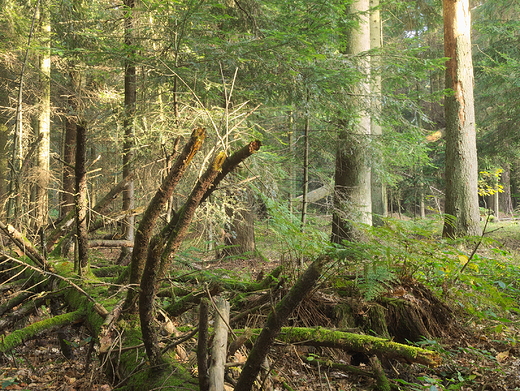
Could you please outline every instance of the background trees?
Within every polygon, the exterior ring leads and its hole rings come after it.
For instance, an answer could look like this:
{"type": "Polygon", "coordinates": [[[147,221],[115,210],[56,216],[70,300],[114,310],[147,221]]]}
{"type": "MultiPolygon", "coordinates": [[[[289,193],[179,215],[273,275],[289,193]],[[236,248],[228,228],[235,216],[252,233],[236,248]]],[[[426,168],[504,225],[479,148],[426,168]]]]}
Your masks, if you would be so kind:
{"type": "MultiPolygon", "coordinates": [[[[438,1],[323,1],[125,0],[122,4],[106,0],[28,2],[4,0],[1,9],[0,82],[0,189],[4,216],[17,226],[21,245],[24,234],[42,249],[53,250],[50,263],[33,248],[35,262],[48,268],[77,239],[78,270],[88,276],[88,239],[102,239],[104,245],[136,247],[129,257],[120,257],[115,282],[129,289],[125,309],[129,320],[140,303],[141,330],[151,361],[161,364],[154,321],[160,282],[202,251],[206,259],[262,256],[256,252],[254,219],[263,219],[264,238],[268,229],[285,244],[283,263],[289,263],[297,274],[308,259],[330,247],[330,232],[339,252],[353,249],[344,239],[357,240],[357,224],[372,225],[372,213],[410,218],[447,213],[457,220],[446,219],[445,232],[448,237],[480,233],[470,67],[462,74],[456,68],[472,61],[468,22],[462,28],[465,34],[452,35],[452,8],[444,8],[446,50],[443,54],[442,10],[438,1]],[[224,156],[254,140],[260,140],[265,147],[227,176],[224,156]],[[206,141],[197,155],[179,147],[193,130],[206,141]],[[184,237],[190,241],[184,255],[179,253],[184,237]],[[75,202],[77,210],[74,230],[71,207],[75,202]],[[123,206],[111,201],[123,192],[123,206]],[[445,85],[443,75],[447,63],[449,84],[445,85]]],[[[518,5],[494,0],[475,4],[478,49],[475,53],[477,122],[481,147],[480,172],[502,173],[504,193],[512,196],[518,179],[518,139],[512,129],[518,118],[516,75],[518,71],[518,5]]],[[[380,276],[375,261],[373,280],[367,267],[364,282],[394,281],[392,272],[380,276]]],[[[495,211],[513,209],[494,201],[495,211]]],[[[385,230],[400,231],[379,218],[385,230]]],[[[346,259],[367,254],[356,249],[346,259]]],[[[470,12],[465,1],[463,22],[470,12]]],[[[380,252],[373,259],[387,259],[380,252]]],[[[387,261],[400,263],[399,256],[387,261]]]]}

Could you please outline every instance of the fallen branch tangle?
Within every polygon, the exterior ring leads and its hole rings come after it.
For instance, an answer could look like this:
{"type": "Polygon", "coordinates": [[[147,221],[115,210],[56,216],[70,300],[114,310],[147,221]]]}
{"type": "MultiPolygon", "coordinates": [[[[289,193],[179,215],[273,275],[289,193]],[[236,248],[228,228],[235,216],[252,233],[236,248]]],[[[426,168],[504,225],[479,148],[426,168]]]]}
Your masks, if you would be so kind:
{"type": "MultiPolygon", "coordinates": [[[[134,243],[123,241],[90,241],[90,246],[134,245],[128,279],[120,278],[131,283],[125,287],[139,286],[139,290],[130,289],[118,294],[119,303],[104,304],[94,292],[95,287],[80,280],[76,283],[58,274],[58,265],[46,260],[30,242],[11,226],[0,223],[0,230],[4,231],[18,248],[19,253],[28,257],[32,262],[25,262],[2,253],[4,262],[12,262],[16,279],[27,270],[35,271],[43,276],[61,281],[60,288],[69,293],[76,291],[79,298],[69,301],[72,312],[52,318],[55,324],[64,324],[83,317],[87,320],[100,344],[99,353],[101,362],[119,362],[119,367],[110,369],[114,380],[125,384],[127,390],[174,389],[180,380],[173,381],[175,376],[183,377],[183,388],[207,390],[219,383],[220,389],[224,378],[226,350],[225,338],[229,328],[244,312],[229,321],[227,311],[220,309],[214,317],[226,311],[224,325],[218,326],[218,338],[214,338],[213,357],[207,357],[209,342],[208,303],[207,299],[224,292],[253,291],[271,292],[279,288],[278,279],[282,269],[278,268],[259,282],[246,284],[220,278],[207,278],[208,287],[200,289],[205,276],[197,276],[198,291],[186,289],[185,297],[172,302],[165,312],[177,317],[201,301],[199,329],[193,329],[164,347],[164,339],[159,337],[156,313],[160,283],[170,268],[173,257],[185,238],[197,207],[213,193],[224,178],[261,147],[260,141],[252,141],[228,157],[223,153],[218,154],[202,176],[197,181],[183,206],[178,209],[171,220],[161,229],[157,229],[158,218],[206,137],[205,129],[199,128],[194,130],[183,150],[179,152],[174,163],[143,214],[134,243]],[[197,358],[199,369],[199,384],[188,374],[180,374],[172,361],[173,354],[169,350],[193,337],[198,332],[197,358]],[[122,346],[115,347],[116,338],[122,346]],[[145,346],[146,356],[142,352],[141,346],[145,346]]],[[[379,357],[395,358],[410,363],[415,362],[430,366],[437,366],[441,362],[437,353],[375,337],[347,333],[320,328],[283,327],[289,316],[316,284],[330,260],[327,256],[321,256],[311,264],[285,296],[275,305],[268,301],[246,312],[274,305],[263,329],[232,331],[236,338],[230,349],[235,351],[249,339],[255,342],[235,386],[235,391],[250,391],[276,340],[284,343],[329,347],[350,352],[363,352],[371,356],[374,373],[358,371],[362,375],[385,380],[382,369],[377,370],[379,357]]],[[[48,328],[49,321],[22,329],[0,345],[0,351],[6,351],[34,334],[34,330],[48,328]]],[[[72,218],[69,214],[52,232],[47,243],[49,250],[65,232],[72,218]]],[[[103,211],[108,203],[116,197],[129,179],[127,178],[112,190],[95,209],[103,211]]],[[[31,300],[29,295],[19,295],[20,302],[31,300]]],[[[102,279],[105,271],[100,269],[97,278],[102,279]]]]}

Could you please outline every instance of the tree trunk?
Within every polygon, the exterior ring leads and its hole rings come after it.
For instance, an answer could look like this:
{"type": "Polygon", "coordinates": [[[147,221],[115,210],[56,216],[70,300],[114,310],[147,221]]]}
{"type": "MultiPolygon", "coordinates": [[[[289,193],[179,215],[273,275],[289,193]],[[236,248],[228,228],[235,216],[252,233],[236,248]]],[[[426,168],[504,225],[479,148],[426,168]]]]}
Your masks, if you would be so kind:
{"type": "MultiPolygon", "coordinates": [[[[125,11],[124,28],[124,43],[128,53],[125,61],[124,78],[124,117],[123,122],[124,134],[123,157],[123,177],[129,177],[133,172],[133,166],[135,142],[135,117],[137,96],[136,91],[137,85],[135,59],[136,51],[134,47],[135,43],[133,38],[134,18],[133,12],[135,5],[135,0],[124,0],[125,11]]],[[[123,193],[123,211],[135,209],[134,181],[130,181],[123,193]]],[[[135,215],[129,215],[125,220],[123,227],[123,234],[126,240],[134,241],[134,229],[135,215]]],[[[120,261],[130,255],[131,249],[123,246],[121,254],[120,261]]]]}
{"type": "Polygon", "coordinates": [[[372,205],[373,221],[374,225],[381,225],[383,222],[382,218],[387,216],[388,212],[386,186],[383,182],[381,175],[384,169],[383,155],[380,149],[382,134],[382,128],[380,124],[381,108],[381,88],[382,88],[380,52],[382,45],[382,26],[379,7],[379,0],[370,0],[370,47],[374,54],[370,57],[371,65],[371,94],[372,98],[371,105],[371,132],[373,139],[376,143],[376,150],[372,165],[371,176],[371,187],[372,205]]]}
{"type": "MultiPolygon", "coordinates": [[[[186,171],[194,156],[199,151],[206,136],[206,131],[202,128],[197,128],[192,133],[191,137],[179,155],[148,206],[140,222],[135,238],[135,243],[132,255],[130,267],[130,284],[140,284],[144,268],[150,240],[158,218],[164,207],[170,198],[175,188],[186,171]]],[[[129,291],[126,306],[127,308],[132,307],[136,309],[133,304],[136,296],[135,291],[129,291]]]]}
{"type": "Polygon", "coordinates": [[[48,214],[48,191],[50,179],[50,121],[51,111],[50,102],[51,90],[50,86],[51,66],[51,53],[50,51],[51,45],[50,5],[49,0],[41,0],[40,7],[40,32],[39,43],[40,47],[39,65],[40,87],[38,126],[38,135],[40,139],[38,146],[36,176],[34,187],[34,195],[35,227],[38,229],[46,226],[48,214]]]}
{"type": "Polygon", "coordinates": [[[158,281],[168,271],[172,256],[176,253],[185,237],[194,214],[204,195],[212,185],[218,174],[222,169],[222,165],[226,158],[225,153],[221,152],[215,158],[204,174],[197,182],[186,202],[181,209],[178,216],[174,219],[158,234],[150,242],[147,257],[140,285],[139,304],[139,313],[144,345],[152,367],[159,366],[162,361],[160,348],[157,343],[158,338],[154,320],[154,307],[158,286],[158,281]]]}
{"type": "Polygon", "coordinates": [[[513,213],[513,206],[511,194],[511,169],[510,164],[505,164],[500,180],[503,187],[503,192],[499,196],[499,204],[503,214],[510,217],[513,213]]]}
{"type": "Polygon", "coordinates": [[[471,30],[469,0],[443,0],[444,24],[444,42],[445,56],[449,58],[446,71],[446,87],[454,92],[445,96],[446,134],[446,194],[445,211],[446,215],[443,232],[443,236],[453,238],[468,235],[477,235],[481,234],[477,187],[478,175],[475,120],[473,92],[473,71],[471,45],[471,30]]]}
{"type": "Polygon", "coordinates": [[[214,327],[215,331],[211,351],[211,364],[209,368],[209,391],[220,391],[224,389],[224,382],[225,368],[227,353],[227,346],[230,307],[230,303],[223,298],[216,299],[214,327]]]}
{"type": "Polygon", "coordinates": [[[74,209],[74,167],[76,138],[77,116],[77,93],[79,86],[79,81],[80,73],[74,70],[69,71],[70,82],[69,86],[70,90],[67,98],[67,102],[72,112],[65,119],[65,132],[63,144],[63,160],[64,162],[62,174],[62,186],[61,201],[60,216],[63,217],[74,209]]]}
{"type": "Polygon", "coordinates": [[[81,276],[88,265],[88,238],[87,215],[88,204],[87,195],[86,160],[86,128],[82,125],[77,125],[76,155],[75,174],[76,185],[75,198],[76,216],[76,224],[78,248],[78,272],[81,276]]]}
{"type": "Polygon", "coordinates": [[[256,249],[256,245],[254,227],[254,213],[251,209],[252,205],[250,193],[246,190],[242,192],[244,196],[242,201],[239,196],[231,197],[232,201],[235,197],[235,205],[226,207],[226,213],[232,223],[226,225],[224,239],[224,243],[227,247],[222,251],[222,255],[226,256],[241,255],[247,253],[254,253],[256,249]]]}
{"type": "Polygon", "coordinates": [[[7,198],[9,195],[8,187],[9,159],[10,155],[7,146],[8,146],[9,134],[8,127],[2,123],[0,123],[0,218],[4,218],[4,207],[6,204],[7,198]]]}
{"type": "Polygon", "coordinates": [[[304,125],[303,146],[303,175],[302,198],[301,221],[301,229],[303,233],[305,227],[307,218],[308,203],[309,183],[309,151],[310,147],[309,142],[309,130],[310,124],[309,97],[310,93],[308,87],[306,90],[306,96],[305,119],[304,125]]]}
{"type": "Polygon", "coordinates": [[[367,155],[367,145],[370,132],[370,117],[364,108],[368,107],[366,100],[370,90],[368,80],[370,70],[368,61],[365,56],[359,56],[359,54],[370,50],[369,9],[369,0],[355,0],[351,6],[351,13],[355,14],[358,19],[358,26],[350,30],[348,54],[355,58],[357,56],[358,71],[362,76],[362,80],[353,87],[350,110],[352,114],[348,120],[339,121],[343,129],[339,131],[335,173],[334,206],[332,226],[332,242],[340,243],[344,240],[355,240],[360,235],[355,225],[361,223],[371,225],[372,221],[371,188],[371,172],[367,155]]]}

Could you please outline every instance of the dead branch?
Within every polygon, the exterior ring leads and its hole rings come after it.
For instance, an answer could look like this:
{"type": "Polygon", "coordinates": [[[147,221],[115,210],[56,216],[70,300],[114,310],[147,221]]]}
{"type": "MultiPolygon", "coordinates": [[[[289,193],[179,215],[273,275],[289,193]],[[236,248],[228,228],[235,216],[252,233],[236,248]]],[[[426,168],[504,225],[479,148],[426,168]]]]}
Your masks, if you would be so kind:
{"type": "Polygon", "coordinates": [[[311,264],[290,290],[276,306],[270,314],[251,351],[235,387],[235,391],[249,391],[251,388],[274,341],[288,317],[313,287],[320,276],[325,265],[329,262],[329,258],[325,256],[321,256],[311,264]]]}
{"type": "MultiPolygon", "coordinates": [[[[158,218],[163,209],[186,170],[196,153],[199,151],[206,136],[205,128],[198,128],[193,131],[190,139],[186,144],[183,150],[178,156],[167,176],[164,180],[146,209],[135,235],[134,246],[130,267],[130,284],[139,284],[145,267],[145,261],[151,237],[158,218]]],[[[129,291],[127,299],[126,307],[132,307],[134,302],[135,295],[135,291],[129,291]]]]}
{"type": "Polygon", "coordinates": [[[160,365],[161,355],[157,342],[157,332],[154,327],[154,313],[153,309],[157,291],[157,282],[169,265],[171,257],[179,248],[187,233],[191,221],[203,195],[212,184],[220,170],[225,158],[225,154],[221,152],[202,176],[197,182],[186,202],[178,214],[177,218],[151,240],[140,286],[141,290],[139,297],[139,312],[144,344],[152,366],[160,365]]]}
{"type": "Polygon", "coordinates": [[[4,256],[11,261],[21,265],[25,267],[35,271],[43,275],[51,276],[65,282],[85,297],[94,304],[94,309],[100,316],[104,318],[108,315],[108,311],[99,303],[93,298],[89,294],[76,284],[68,279],[56,273],[41,269],[41,268],[28,264],[22,261],[12,257],[4,253],[0,252],[1,255],[4,256]]]}
{"type": "Polygon", "coordinates": [[[0,228],[12,241],[22,252],[23,254],[27,256],[36,264],[40,267],[47,270],[53,271],[54,269],[49,265],[45,259],[41,254],[23,234],[18,231],[15,227],[10,224],[7,225],[0,221],[0,228]]]}

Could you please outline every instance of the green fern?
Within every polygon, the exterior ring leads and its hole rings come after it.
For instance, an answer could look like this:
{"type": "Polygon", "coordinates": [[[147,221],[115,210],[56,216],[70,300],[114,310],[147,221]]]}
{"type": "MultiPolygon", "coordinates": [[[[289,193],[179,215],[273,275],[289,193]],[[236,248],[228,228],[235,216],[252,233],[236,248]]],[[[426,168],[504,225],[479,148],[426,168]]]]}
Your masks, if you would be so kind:
{"type": "Polygon", "coordinates": [[[359,277],[358,282],[358,287],[364,298],[367,301],[373,300],[378,297],[389,289],[392,283],[398,280],[397,275],[385,264],[372,263],[364,267],[363,276],[359,277]]]}

